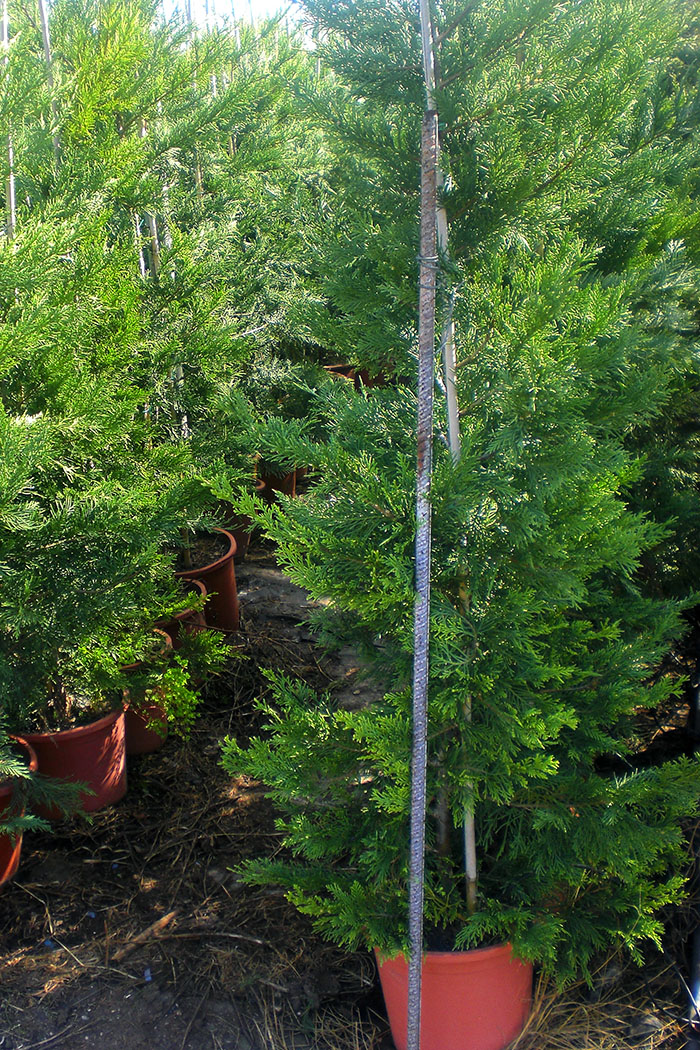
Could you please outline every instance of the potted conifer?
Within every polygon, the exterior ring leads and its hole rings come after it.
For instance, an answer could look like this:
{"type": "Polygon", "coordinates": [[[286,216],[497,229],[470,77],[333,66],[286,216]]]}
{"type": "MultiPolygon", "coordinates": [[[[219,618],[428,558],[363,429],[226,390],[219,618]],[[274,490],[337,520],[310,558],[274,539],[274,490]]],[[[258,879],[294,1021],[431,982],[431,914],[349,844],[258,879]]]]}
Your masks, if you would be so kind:
{"type": "Polygon", "coordinates": [[[19,738],[8,738],[3,734],[0,744],[0,887],[14,876],[19,866],[23,833],[26,827],[38,824],[36,818],[26,817],[24,800],[20,786],[30,779],[37,772],[38,764],[36,754],[27,742],[19,738]]]}
{"type": "MultiPolygon", "coordinates": [[[[660,101],[658,138],[643,136],[641,99],[653,98],[680,29],[672,5],[587,7],[577,4],[497,7],[483,5],[436,5],[441,105],[448,115],[444,138],[455,289],[443,306],[467,346],[457,382],[463,415],[461,459],[437,444],[434,484],[425,949],[475,955],[503,943],[502,958],[535,961],[562,981],[588,969],[596,952],[614,943],[640,957],[641,943],[660,938],[659,908],[683,893],[681,819],[695,810],[698,795],[696,765],[684,759],[641,771],[634,766],[635,712],[658,704],[677,684],[654,671],[681,626],[679,605],[641,589],[637,571],[641,556],[661,540],[664,526],[634,512],[627,493],[640,468],[625,446],[625,434],[662,410],[674,364],[685,351],[675,332],[650,324],[663,284],[665,244],[646,241],[647,265],[605,252],[600,217],[623,194],[647,196],[649,178],[658,177],[666,231],[682,227],[683,204],[655,160],[675,131],[660,101]],[[630,755],[627,777],[610,773],[609,754],[630,755]]],[[[364,645],[387,691],[372,707],[349,710],[286,678],[274,679],[266,735],[243,747],[230,739],[223,754],[227,769],[262,779],[278,807],[289,856],[245,865],[247,880],[279,882],[322,932],[343,945],[376,948],[383,963],[406,952],[413,575],[414,396],[407,390],[380,389],[360,399],[337,386],[335,419],[326,443],[309,442],[304,455],[320,480],[304,500],[258,512],[294,581],[332,606],[323,616],[328,636],[364,645]]],[[[372,199],[378,215],[366,221],[366,243],[379,236],[365,257],[349,250],[345,264],[359,304],[338,301],[336,325],[352,330],[378,306],[370,272],[386,306],[381,327],[367,330],[367,338],[404,347],[414,327],[408,289],[415,279],[416,240],[406,237],[407,220],[416,212],[414,160],[423,101],[417,21],[410,11],[400,24],[368,4],[353,9],[313,0],[308,5],[328,33],[326,58],[350,80],[344,123],[333,82],[338,165],[363,120],[369,141],[406,142],[405,152],[368,149],[362,166],[347,166],[342,218],[356,230],[372,199]]],[[[502,1047],[515,1032],[499,1028],[499,1004],[480,1040],[464,1043],[446,1014],[444,992],[436,1028],[424,1032],[424,1048],[502,1047]]],[[[338,289],[339,244],[330,241],[328,294],[338,289]]],[[[405,1016],[400,1005],[391,1019],[396,1045],[404,1046],[405,1016]]],[[[672,163],[693,161],[679,143],[672,163]]]]}
{"type": "MultiPolygon", "coordinates": [[[[92,791],[81,798],[85,809],[93,809],[120,798],[126,789],[122,691],[127,682],[123,667],[146,656],[154,622],[182,607],[173,575],[173,555],[162,554],[164,544],[176,535],[186,507],[204,491],[188,470],[187,447],[148,450],[133,419],[122,415],[129,389],[112,393],[103,388],[95,403],[95,416],[78,419],[46,412],[33,417],[0,414],[4,450],[13,463],[13,474],[3,479],[4,514],[0,534],[6,581],[0,613],[0,671],[3,709],[9,728],[25,735],[38,754],[41,773],[85,782],[92,791]],[[77,764],[68,770],[62,766],[67,753],[77,764]]],[[[171,680],[166,695],[175,721],[189,722],[196,697],[190,688],[185,706],[187,655],[180,652],[177,667],[163,667],[162,677],[171,680]]],[[[220,649],[217,639],[201,643],[220,649]]]]}
{"type": "Polygon", "coordinates": [[[35,813],[36,808],[48,803],[66,815],[77,809],[77,785],[59,784],[39,775],[37,755],[25,739],[6,733],[0,719],[0,888],[16,874],[20,861],[24,830],[48,830],[49,825],[35,813]]]}
{"type": "MultiPolygon", "coordinates": [[[[144,657],[153,622],[183,610],[173,590],[171,550],[182,530],[196,532],[218,471],[231,475],[215,455],[196,457],[191,430],[210,414],[212,389],[249,350],[250,307],[258,296],[259,259],[241,249],[250,245],[249,232],[200,208],[205,180],[212,177],[226,199],[240,201],[242,181],[257,202],[246,201],[246,217],[262,226],[270,192],[259,162],[273,139],[286,143],[270,69],[260,92],[267,118],[241,124],[237,99],[250,100],[248,79],[213,98],[206,85],[221,67],[222,51],[213,36],[206,48],[188,48],[181,29],[154,25],[154,10],[147,4],[121,13],[91,5],[86,36],[85,10],[58,5],[39,29],[19,8],[3,19],[3,36],[23,39],[4,68],[9,94],[2,130],[9,180],[5,237],[0,243],[0,316],[4,349],[0,417],[3,462],[11,465],[0,480],[0,549],[3,579],[0,618],[0,701],[13,728],[77,731],[75,716],[100,723],[120,747],[122,666],[144,657]],[[14,128],[28,128],[31,156],[13,162],[14,128]],[[247,138],[246,160],[229,173],[233,136],[247,138]],[[236,270],[236,309],[222,289],[222,272],[236,270]],[[110,78],[93,77],[96,62],[119,72],[110,78]],[[26,202],[18,223],[16,199],[26,202]],[[35,91],[43,76],[49,92],[35,91]],[[243,283],[252,279],[254,287],[242,295],[243,283]]],[[[198,666],[216,664],[216,639],[201,639],[198,666]]],[[[181,652],[163,674],[184,673],[189,656],[181,652]]],[[[123,790],[123,758],[116,760],[115,792],[123,790]]],[[[175,721],[191,712],[191,706],[172,703],[175,721]]]]}

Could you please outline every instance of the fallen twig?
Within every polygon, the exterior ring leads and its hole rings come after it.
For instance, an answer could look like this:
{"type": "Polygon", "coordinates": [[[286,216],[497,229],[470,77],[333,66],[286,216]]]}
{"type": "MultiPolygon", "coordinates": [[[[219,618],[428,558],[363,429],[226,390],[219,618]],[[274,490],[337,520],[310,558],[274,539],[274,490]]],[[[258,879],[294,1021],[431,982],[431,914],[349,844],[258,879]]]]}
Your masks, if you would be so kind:
{"type": "Polygon", "coordinates": [[[157,920],[140,933],[136,935],[125,945],[113,954],[112,959],[113,962],[120,962],[133,951],[153,937],[157,937],[161,931],[176,917],[178,911],[172,910],[157,920]]]}
{"type": "Polygon", "coordinates": [[[272,947],[270,942],[253,936],[239,933],[229,932],[221,932],[210,930],[200,930],[196,931],[190,931],[167,933],[161,939],[165,940],[178,939],[191,939],[212,937],[236,939],[262,946],[267,946],[272,947]]]}

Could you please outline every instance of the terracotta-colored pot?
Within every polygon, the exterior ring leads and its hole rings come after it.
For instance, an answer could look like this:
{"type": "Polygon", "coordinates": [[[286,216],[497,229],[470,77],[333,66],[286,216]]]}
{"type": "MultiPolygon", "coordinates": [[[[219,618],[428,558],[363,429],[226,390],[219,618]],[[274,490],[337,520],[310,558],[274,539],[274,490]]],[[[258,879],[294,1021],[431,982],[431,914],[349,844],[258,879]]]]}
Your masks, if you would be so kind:
{"type": "Polygon", "coordinates": [[[148,754],[155,752],[163,746],[168,733],[167,715],[163,707],[155,703],[134,707],[130,702],[125,707],[125,732],[126,752],[127,756],[148,754]]]}
{"type": "MultiPolygon", "coordinates": [[[[234,558],[234,564],[240,564],[245,560],[250,540],[249,526],[251,525],[251,519],[245,515],[237,515],[232,517],[229,523],[229,529],[234,537],[236,544],[236,552],[234,558]]],[[[261,485],[261,491],[265,488],[261,485]]]]}
{"type": "MultiPolygon", "coordinates": [[[[228,515],[227,525],[236,542],[236,551],[234,557],[234,564],[241,564],[245,559],[251,538],[252,520],[249,516],[235,513],[230,503],[223,503],[223,509],[228,515]]],[[[261,478],[255,485],[255,495],[265,499],[266,483],[261,478]]]]}
{"type": "MultiPolygon", "coordinates": [[[[16,874],[19,866],[22,843],[22,832],[16,835],[6,834],[0,835],[0,888],[16,874]]],[[[38,768],[38,761],[36,753],[26,740],[19,737],[12,737],[14,743],[23,753],[30,772],[35,773],[38,768]]],[[[10,780],[0,784],[0,821],[5,814],[12,811],[12,802],[14,786],[10,780]]]]}
{"type": "MultiPolygon", "coordinates": [[[[158,623],[153,629],[152,633],[158,635],[161,643],[157,651],[157,656],[164,656],[167,651],[174,648],[172,635],[158,623]]],[[[127,674],[143,671],[150,658],[146,657],[120,667],[121,672],[127,674]]],[[[185,612],[191,614],[194,610],[186,610],[185,612]]]]}
{"type": "MultiPolygon", "coordinates": [[[[423,963],[421,1006],[421,1050],[503,1050],[523,1029],[531,1008],[533,966],[514,958],[510,944],[461,952],[426,952],[423,963]]],[[[375,953],[393,1038],[397,1050],[407,1050],[408,963],[403,954],[388,960],[375,953]]]]}
{"type": "MultiPolygon", "coordinates": [[[[90,724],[61,731],[25,734],[25,739],[37,753],[39,773],[71,782],[84,782],[95,794],[81,793],[80,800],[85,811],[95,811],[119,800],[125,795],[127,786],[125,740],[125,719],[123,711],[116,711],[90,724]]],[[[54,808],[41,809],[41,815],[55,820],[59,814],[54,808]]]]}
{"type": "Polygon", "coordinates": [[[207,625],[224,632],[238,631],[239,625],[239,610],[234,565],[234,558],[236,550],[236,541],[231,533],[223,529],[213,530],[226,539],[229,546],[225,554],[208,565],[180,571],[175,574],[178,578],[185,580],[199,580],[204,584],[209,595],[205,616],[207,625]]]}
{"type": "MultiPolygon", "coordinates": [[[[170,639],[172,648],[176,650],[182,647],[183,641],[182,634],[192,634],[206,627],[206,619],[203,611],[198,609],[186,609],[167,620],[160,620],[156,622],[156,628],[165,633],[170,639]]],[[[188,587],[202,597],[207,598],[207,589],[204,583],[197,579],[186,581],[188,587]]]]}
{"type": "MultiPolygon", "coordinates": [[[[125,688],[125,742],[127,756],[155,752],[164,744],[168,731],[166,710],[160,705],[156,703],[143,704],[129,695],[129,690],[125,688]]],[[[160,627],[155,627],[154,632],[163,637],[163,646],[161,654],[176,647],[171,634],[160,627]]],[[[144,659],[122,667],[122,672],[142,672],[148,662],[144,659]]],[[[197,616],[201,614],[192,610],[186,610],[178,616],[197,616]]],[[[202,627],[204,623],[202,615],[201,620],[202,627]]],[[[176,625],[179,631],[180,623],[176,625]]]]}
{"type": "Polygon", "coordinates": [[[296,494],[296,488],[297,474],[296,470],[283,474],[275,474],[266,469],[260,475],[260,480],[264,483],[264,487],[261,492],[262,497],[269,503],[275,501],[277,492],[289,496],[294,497],[296,494]]]}
{"type": "Polygon", "coordinates": [[[338,363],[340,364],[327,365],[323,367],[332,377],[341,377],[353,382],[355,389],[359,391],[362,386],[369,388],[386,386],[386,379],[384,375],[380,373],[371,377],[367,369],[347,364],[338,363]]]}

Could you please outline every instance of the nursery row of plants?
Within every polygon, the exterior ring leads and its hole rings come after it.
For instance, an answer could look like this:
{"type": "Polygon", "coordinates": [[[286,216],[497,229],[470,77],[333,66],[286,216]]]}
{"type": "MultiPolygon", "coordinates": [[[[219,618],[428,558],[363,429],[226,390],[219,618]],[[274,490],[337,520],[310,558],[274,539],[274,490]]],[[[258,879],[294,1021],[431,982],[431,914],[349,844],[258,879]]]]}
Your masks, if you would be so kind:
{"type": "MultiPolygon", "coordinates": [[[[263,781],[277,806],[287,852],[246,866],[245,879],[279,883],[330,939],[390,956],[407,950],[418,262],[421,119],[426,103],[418,6],[407,0],[307,0],[305,29],[236,24],[209,31],[163,17],[151,0],[58,0],[27,5],[4,0],[0,148],[5,217],[0,262],[0,772],[21,786],[0,819],[9,840],[76,794],[28,770],[13,737],[61,730],[155,704],[170,728],[185,735],[195,716],[199,684],[227,661],[236,616],[216,581],[206,601],[182,582],[233,551],[219,530],[263,527],[289,577],[326,603],[315,624],[323,643],[355,645],[383,685],[383,700],[350,710],[281,674],[270,681],[265,734],[249,743],[224,742],[225,768],[263,781]],[[303,496],[287,495],[296,472],[306,472],[303,496]],[[153,628],[179,625],[173,648],[153,628]]],[[[700,778],[694,757],[640,763],[640,717],[684,693],[689,668],[677,656],[694,623],[698,572],[698,334],[700,330],[700,23],[695,5],[678,0],[436,0],[431,9],[444,215],[438,277],[438,344],[456,345],[456,416],[448,419],[438,379],[432,502],[432,584],[425,948],[459,952],[505,942],[517,958],[569,979],[612,943],[639,954],[664,934],[659,910],[682,899],[688,869],[683,824],[697,812],[700,778]],[[464,880],[464,829],[474,820],[478,873],[464,880]]]]}

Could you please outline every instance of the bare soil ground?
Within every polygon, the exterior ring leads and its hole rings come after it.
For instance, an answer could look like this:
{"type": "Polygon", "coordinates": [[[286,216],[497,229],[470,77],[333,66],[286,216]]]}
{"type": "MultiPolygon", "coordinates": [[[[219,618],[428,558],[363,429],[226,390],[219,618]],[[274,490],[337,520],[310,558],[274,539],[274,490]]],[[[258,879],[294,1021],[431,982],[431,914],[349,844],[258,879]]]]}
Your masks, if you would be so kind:
{"type": "MultiPolygon", "coordinates": [[[[0,1050],[387,1050],[392,1047],[371,955],[343,953],[322,941],[277,890],[244,887],[231,869],[243,858],[280,849],[272,809],[257,784],[231,780],[219,766],[220,742],[227,733],[245,737],[259,728],[253,701],[265,691],[264,668],[282,668],[320,688],[332,688],[351,702],[372,698],[373,692],[351,650],[324,657],[303,622],[310,606],[305,595],[282,575],[267,552],[255,549],[237,570],[243,627],[236,639],[237,654],[226,673],[207,689],[200,717],[187,744],[171,736],[159,753],[129,760],[129,792],[119,805],[94,815],[91,822],[76,820],[58,825],[53,835],[27,835],[19,875],[0,895],[0,1050]]],[[[624,1050],[632,1048],[675,1050],[683,1045],[685,941],[697,918],[690,906],[671,921],[664,954],[652,949],[643,969],[603,959],[594,989],[581,986],[560,994],[540,981],[530,1026],[516,1044],[518,1050],[624,1050]]]]}

